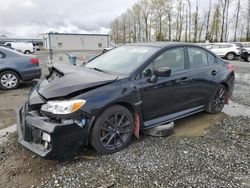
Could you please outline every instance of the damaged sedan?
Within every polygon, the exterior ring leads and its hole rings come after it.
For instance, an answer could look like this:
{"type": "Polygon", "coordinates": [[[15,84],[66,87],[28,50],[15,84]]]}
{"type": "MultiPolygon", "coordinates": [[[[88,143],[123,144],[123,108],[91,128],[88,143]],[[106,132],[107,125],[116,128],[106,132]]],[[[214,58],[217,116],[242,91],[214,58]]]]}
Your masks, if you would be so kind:
{"type": "Polygon", "coordinates": [[[191,44],[173,43],[143,43],[141,44],[131,44],[118,47],[90,61],[83,67],[68,65],[54,65],[46,78],[38,83],[32,90],[27,101],[19,111],[17,120],[18,128],[18,140],[24,147],[45,158],[63,160],[74,156],[81,146],[91,145],[98,152],[104,154],[110,154],[124,149],[130,143],[133,133],[137,137],[145,130],[203,111],[214,113],[221,112],[224,106],[228,101],[233,91],[235,77],[232,65],[223,60],[208,50],[191,44]]]}

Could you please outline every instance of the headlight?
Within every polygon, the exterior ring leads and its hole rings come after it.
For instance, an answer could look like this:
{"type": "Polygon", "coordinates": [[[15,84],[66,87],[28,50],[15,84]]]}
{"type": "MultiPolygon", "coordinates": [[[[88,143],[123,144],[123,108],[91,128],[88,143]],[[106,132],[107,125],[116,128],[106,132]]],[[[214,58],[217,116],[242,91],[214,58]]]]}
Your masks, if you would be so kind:
{"type": "Polygon", "coordinates": [[[53,114],[69,114],[74,112],[81,108],[86,102],[87,101],[80,99],[76,99],[78,100],[62,101],[50,101],[43,105],[42,104],[41,110],[47,112],[49,112],[53,114]]]}

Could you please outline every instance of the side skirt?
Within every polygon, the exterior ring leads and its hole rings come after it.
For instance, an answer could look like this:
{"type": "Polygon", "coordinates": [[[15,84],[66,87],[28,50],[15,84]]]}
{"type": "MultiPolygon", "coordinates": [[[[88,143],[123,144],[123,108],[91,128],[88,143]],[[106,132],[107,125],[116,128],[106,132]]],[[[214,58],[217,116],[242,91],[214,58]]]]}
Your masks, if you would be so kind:
{"type": "Polygon", "coordinates": [[[157,118],[144,122],[143,125],[144,125],[142,129],[145,130],[151,128],[167,123],[174,121],[178,119],[184,118],[185,117],[199,112],[204,111],[204,105],[203,105],[196,107],[185,110],[171,114],[167,115],[157,118]]]}

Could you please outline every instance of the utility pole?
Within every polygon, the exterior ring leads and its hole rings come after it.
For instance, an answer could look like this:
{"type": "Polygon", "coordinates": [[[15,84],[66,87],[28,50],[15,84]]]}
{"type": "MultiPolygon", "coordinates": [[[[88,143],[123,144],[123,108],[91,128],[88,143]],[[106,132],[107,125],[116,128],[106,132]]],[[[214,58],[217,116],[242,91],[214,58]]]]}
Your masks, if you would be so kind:
{"type": "Polygon", "coordinates": [[[250,22],[249,24],[250,20],[250,0],[248,0],[248,10],[247,23],[247,33],[246,40],[249,41],[250,39],[250,22]]]}

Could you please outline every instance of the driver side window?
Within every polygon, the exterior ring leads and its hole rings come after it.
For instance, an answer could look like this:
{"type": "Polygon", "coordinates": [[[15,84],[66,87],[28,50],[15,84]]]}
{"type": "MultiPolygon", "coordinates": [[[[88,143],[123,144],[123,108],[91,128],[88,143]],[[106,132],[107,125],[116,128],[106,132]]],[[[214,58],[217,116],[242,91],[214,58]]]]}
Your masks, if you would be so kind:
{"type": "Polygon", "coordinates": [[[142,77],[148,77],[152,76],[155,69],[159,67],[167,67],[172,69],[172,72],[177,72],[185,69],[184,57],[184,48],[182,47],[178,47],[180,48],[176,48],[168,50],[160,55],[150,64],[143,70],[142,77]]]}

